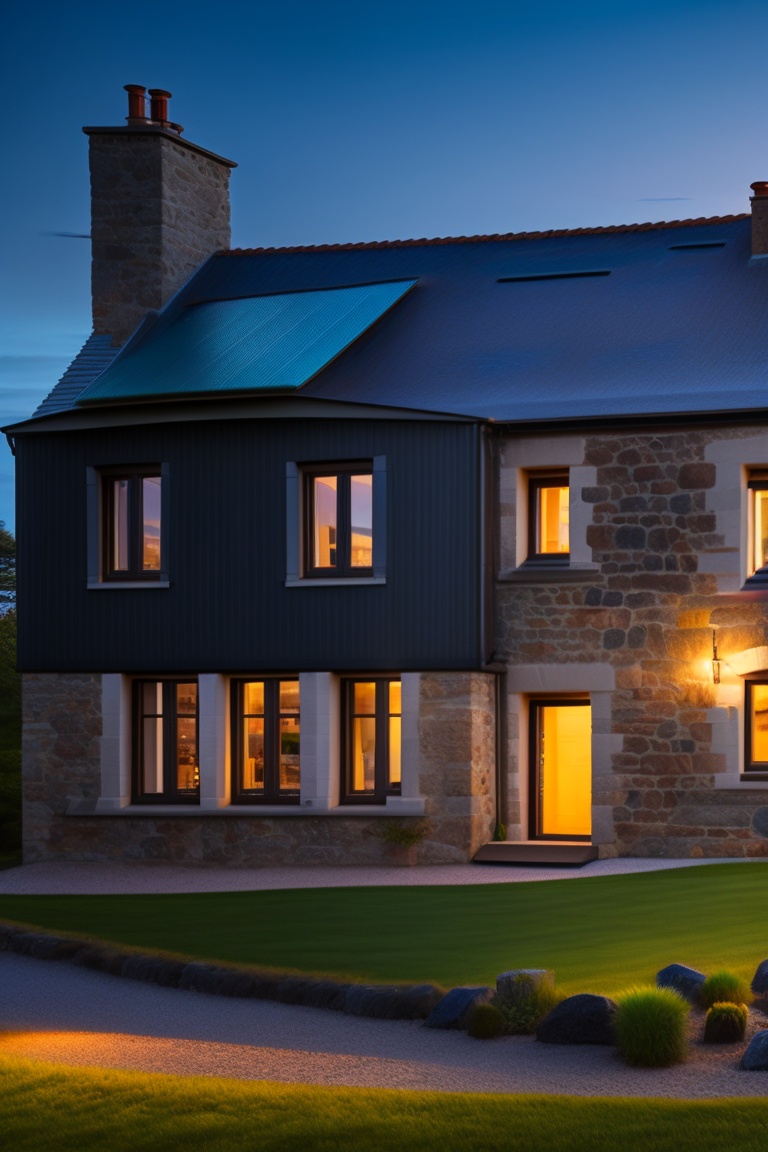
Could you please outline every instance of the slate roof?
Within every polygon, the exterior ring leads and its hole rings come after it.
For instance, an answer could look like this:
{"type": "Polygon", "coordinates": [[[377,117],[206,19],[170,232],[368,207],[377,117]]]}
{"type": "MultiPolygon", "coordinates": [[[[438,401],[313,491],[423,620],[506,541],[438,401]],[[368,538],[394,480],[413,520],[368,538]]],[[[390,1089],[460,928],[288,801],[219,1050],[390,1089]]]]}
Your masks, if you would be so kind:
{"type": "Polygon", "coordinates": [[[92,333],[56,385],[35,411],[34,416],[45,416],[72,409],[77,399],[84,389],[111,364],[121,349],[112,346],[111,336],[92,333]]]}
{"type": "MultiPolygon", "coordinates": [[[[735,217],[544,233],[279,249],[236,250],[211,257],[175,298],[160,321],[170,321],[187,306],[209,301],[411,279],[418,281],[405,298],[295,394],[301,396],[445,412],[513,422],[755,410],[768,407],[768,259],[750,260],[750,217],[735,217]]],[[[139,341],[142,345],[155,338],[149,326],[139,341]]],[[[63,380],[49,399],[59,401],[63,380]]]]}

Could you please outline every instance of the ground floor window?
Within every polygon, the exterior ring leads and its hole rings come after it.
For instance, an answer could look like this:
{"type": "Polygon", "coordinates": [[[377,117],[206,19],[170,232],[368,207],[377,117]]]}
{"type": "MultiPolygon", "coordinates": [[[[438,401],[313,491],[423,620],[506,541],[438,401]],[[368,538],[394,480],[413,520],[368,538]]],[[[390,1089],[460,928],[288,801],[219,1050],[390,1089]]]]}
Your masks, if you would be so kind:
{"type": "Polygon", "coordinates": [[[401,683],[399,679],[382,678],[373,680],[352,679],[343,681],[343,754],[344,780],[342,802],[385,803],[387,795],[399,795],[401,791],[401,683]]]}
{"type": "Polygon", "coordinates": [[[232,719],[233,802],[298,803],[300,795],[300,734],[299,679],[265,679],[233,682],[232,719]]]}
{"type": "Polygon", "coordinates": [[[532,700],[530,707],[530,835],[532,839],[589,839],[591,835],[591,710],[589,701],[580,699],[532,700]]]}
{"type": "Polygon", "coordinates": [[[198,693],[196,680],[138,680],[133,683],[133,761],[134,803],[199,803],[198,722],[198,693]]]}
{"type": "Polygon", "coordinates": [[[745,771],[768,773],[768,681],[746,681],[745,771]]]}

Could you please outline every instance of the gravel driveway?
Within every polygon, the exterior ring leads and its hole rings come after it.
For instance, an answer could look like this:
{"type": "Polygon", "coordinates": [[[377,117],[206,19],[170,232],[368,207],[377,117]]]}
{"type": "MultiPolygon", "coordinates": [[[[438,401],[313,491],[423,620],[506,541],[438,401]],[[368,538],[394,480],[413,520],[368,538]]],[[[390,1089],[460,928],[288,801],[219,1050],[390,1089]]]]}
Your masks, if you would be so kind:
{"type": "Polygon", "coordinates": [[[459,1091],[677,1097],[757,1096],[768,1093],[768,1079],[764,1074],[739,1072],[737,1065],[742,1046],[711,1048],[695,1047],[690,1063],[666,1070],[634,1070],[625,1066],[611,1048],[550,1046],[523,1037],[484,1042],[473,1040],[463,1033],[426,1030],[419,1023],[363,1019],[317,1009],[293,1007],[264,1001],[228,999],[138,983],[66,965],[0,952],[0,1028],[0,1052],[73,1064],[316,1084],[459,1091]]]}

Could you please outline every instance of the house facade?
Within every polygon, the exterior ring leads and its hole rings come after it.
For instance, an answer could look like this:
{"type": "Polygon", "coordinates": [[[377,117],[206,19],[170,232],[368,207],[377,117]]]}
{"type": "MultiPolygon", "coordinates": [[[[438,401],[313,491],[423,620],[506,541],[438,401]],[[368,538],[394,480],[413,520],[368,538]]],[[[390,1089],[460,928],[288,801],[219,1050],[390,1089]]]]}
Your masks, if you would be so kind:
{"type": "Polygon", "coordinates": [[[596,856],[768,856],[768,197],[768,184],[753,185],[752,212],[743,216],[568,232],[286,249],[229,249],[229,162],[190,143],[168,118],[167,93],[130,86],[126,127],[90,128],[94,333],[33,418],[8,430],[18,469],[19,666],[24,675],[25,859],[127,859],[246,865],[584,859],[596,856]]]}

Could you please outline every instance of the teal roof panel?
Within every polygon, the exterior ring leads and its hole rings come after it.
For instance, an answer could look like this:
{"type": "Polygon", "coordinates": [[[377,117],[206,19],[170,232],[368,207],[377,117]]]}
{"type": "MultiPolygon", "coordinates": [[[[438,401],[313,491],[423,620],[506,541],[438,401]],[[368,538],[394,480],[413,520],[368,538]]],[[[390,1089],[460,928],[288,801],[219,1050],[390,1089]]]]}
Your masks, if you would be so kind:
{"type": "Polygon", "coordinates": [[[301,291],[197,303],[174,315],[169,310],[137,345],[130,346],[79,396],[78,403],[157,397],[248,391],[296,390],[321,371],[407,293],[417,281],[410,279],[336,288],[301,291]]]}

